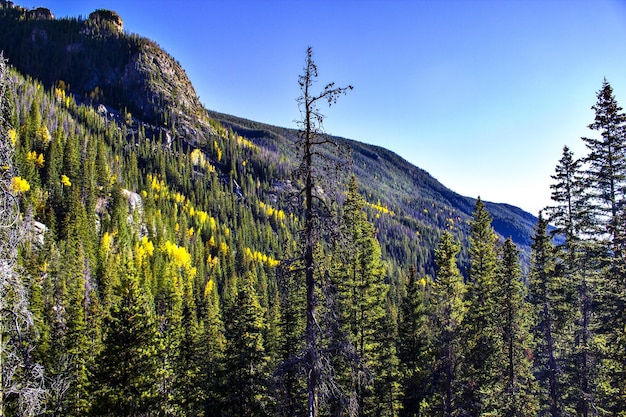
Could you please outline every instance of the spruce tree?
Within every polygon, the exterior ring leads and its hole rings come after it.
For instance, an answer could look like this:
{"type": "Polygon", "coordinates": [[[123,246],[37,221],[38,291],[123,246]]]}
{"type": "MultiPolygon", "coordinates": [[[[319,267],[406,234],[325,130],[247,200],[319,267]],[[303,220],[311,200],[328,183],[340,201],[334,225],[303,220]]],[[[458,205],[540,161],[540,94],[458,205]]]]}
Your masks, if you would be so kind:
{"type": "Polygon", "coordinates": [[[432,371],[431,367],[432,359],[429,348],[430,330],[428,320],[428,311],[430,280],[426,278],[418,279],[415,267],[411,266],[409,270],[408,281],[406,289],[406,295],[402,300],[399,311],[398,338],[398,356],[400,364],[400,378],[402,397],[402,409],[399,415],[406,416],[414,416],[421,415],[421,404],[428,396],[428,392],[430,388],[429,377],[432,371]]]}
{"type": "Polygon", "coordinates": [[[464,344],[464,360],[462,374],[464,391],[463,396],[463,407],[469,415],[480,415],[485,407],[484,403],[490,399],[485,396],[493,396],[493,385],[500,365],[495,354],[499,348],[495,323],[497,316],[497,307],[495,299],[495,277],[497,266],[497,258],[496,249],[497,237],[491,225],[491,218],[482,200],[478,197],[470,224],[469,249],[470,267],[465,298],[467,309],[463,322],[464,344]]]}
{"type": "Polygon", "coordinates": [[[111,307],[110,316],[105,321],[104,347],[98,358],[98,366],[95,376],[98,388],[95,394],[92,413],[99,416],[133,416],[146,414],[156,410],[161,402],[158,389],[160,366],[161,343],[153,312],[148,309],[147,301],[141,292],[132,261],[128,261],[121,272],[120,283],[115,289],[118,302],[111,307]]]}
{"type": "Polygon", "coordinates": [[[264,344],[263,335],[266,330],[266,325],[264,313],[259,303],[253,284],[253,277],[248,273],[238,285],[236,300],[228,307],[225,322],[226,349],[225,354],[225,374],[226,394],[224,412],[226,416],[259,417],[268,414],[268,398],[267,387],[269,378],[268,367],[268,358],[264,344]]]}
{"type": "Polygon", "coordinates": [[[448,230],[442,236],[438,247],[435,252],[435,261],[437,268],[436,278],[432,285],[431,298],[431,310],[432,348],[434,352],[434,394],[429,408],[437,415],[448,417],[460,415],[461,391],[461,383],[458,370],[462,361],[461,354],[461,345],[462,341],[461,324],[467,309],[464,304],[465,288],[462,276],[457,265],[457,256],[460,250],[460,246],[448,230]]]}
{"type": "Polygon", "coordinates": [[[561,302],[552,306],[562,329],[560,339],[563,375],[563,409],[565,413],[578,412],[582,415],[588,415],[595,398],[594,390],[596,352],[592,347],[596,325],[592,321],[594,307],[592,301],[595,290],[592,284],[596,272],[598,244],[585,237],[592,236],[594,228],[593,211],[589,209],[586,182],[582,168],[582,160],[574,158],[573,153],[568,147],[564,147],[562,156],[555,169],[555,173],[552,177],[555,182],[551,185],[553,205],[547,209],[549,222],[555,226],[552,235],[557,237],[555,275],[556,293],[560,294],[561,302]]]}
{"type": "Polygon", "coordinates": [[[552,244],[550,236],[547,231],[548,222],[540,212],[533,239],[532,247],[529,290],[529,300],[534,309],[535,320],[532,329],[535,342],[534,361],[534,374],[538,382],[540,412],[549,412],[552,417],[559,417],[563,414],[562,373],[561,361],[563,355],[562,348],[559,352],[557,344],[560,340],[558,332],[563,330],[558,324],[559,316],[557,309],[561,303],[562,291],[556,269],[556,261],[555,250],[552,244]]]}
{"type": "Polygon", "coordinates": [[[339,293],[339,308],[342,313],[346,331],[360,359],[358,366],[364,366],[368,369],[356,369],[357,374],[372,373],[374,386],[380,387],[375,391],[372,386],[367,386],[362,379],[357,378],[355,386],[360,415],[372,415],[377,405],[386,404],[389,410],[394,410],[396,393],[389,378],[383,378],[383,374],[394,371],[395,352],[388,351],[394,345],[385,343],[386,336],[393,333],[387,325],[386,297],[388,288],[384,281],[385,271],[381,258],[381,251],[373,224],[368,221],[364,208],[365,200],[358,192],[356,177],[352,176],[347,189],[347,197],[343,205],[342,227],[343,237],[340,247],[334,251],[338,265],[334,270],[335,278],[339,293]]]}
{"type": "Polygon", "coordinates": [[[491,394],[487,408],[489,412],[508,417],[535,416],[537,404],[534,378],[532,374],[532,339],[530,333],[531,308],[526,299],[526,287],[523,281],[519,261],[519,251],[510,238],[504,242],[501,259],[496,277],[496,289],[495,300],[498,306],[497,312],[499,319],[497,323],[498,333],[501,343],[501,348],[496,354],[501,362],[500,374],[494,390],[491,394]]]}
{"type": "Polygon", "coordinates": [[[581,138],[587,147],[589,152],[585,160],[585,170],[588,180],[589,208],[594,216],[593,220],[594,232],[601,238],[607,238],[610,243],[610,247],[616,258],[620,258],[622,248],[619,243],[623,225],[620,221],[623,215],[624,199],[626,191],[626,143],[624,133],[626,125],[626,117],[613,94],[613,90],[609,82],[605,79],[600,90],[597,94],[597,102],[592,108],[595,112],[595,121],[588,126],[590,130],[599,131],[601,138],[581,138]]]}

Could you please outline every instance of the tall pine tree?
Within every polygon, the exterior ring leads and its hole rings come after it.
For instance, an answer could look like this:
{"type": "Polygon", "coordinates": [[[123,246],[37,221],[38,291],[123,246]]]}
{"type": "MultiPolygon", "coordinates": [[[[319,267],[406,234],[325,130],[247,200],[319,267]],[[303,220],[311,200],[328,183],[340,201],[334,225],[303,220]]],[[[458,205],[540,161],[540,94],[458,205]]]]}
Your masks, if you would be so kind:
{"type": "Polygon", "coordinates": [[[461,383],[459,373],[459,368],[461,361],[461,345],[462,341],[461,324],[466,311],[464,300],[465,287],[462,276],[457,265],[457,256],[460,250],[460,246],[449,231],[445,231],[435,252],[435,260],[437,268],[436,280],[432,283],[431,300],[431,311],[432,347],[435,356],[434,375],[434,394],[431,400],[430,408],[437,415],[448,417],[456,416],[461,414],[461,383]]]}
{"type": "Polygon", "coordinates": [[[491,225],[491,218],[482,200],[478,197],[470,225],[469,247],[470,265],[469,276],[465,298],[467,309],[463,322],[464,345],[463,382],[463,407],[469,415],[480,415],[485,407],[486,396],[493,395],[493,387],[500,364],[495,354],[499,348],[495,323],[497,316],[497,307],[495,299],[495,276],[497,268],[497,258],[496,249],[497,237],[491,225]]]}

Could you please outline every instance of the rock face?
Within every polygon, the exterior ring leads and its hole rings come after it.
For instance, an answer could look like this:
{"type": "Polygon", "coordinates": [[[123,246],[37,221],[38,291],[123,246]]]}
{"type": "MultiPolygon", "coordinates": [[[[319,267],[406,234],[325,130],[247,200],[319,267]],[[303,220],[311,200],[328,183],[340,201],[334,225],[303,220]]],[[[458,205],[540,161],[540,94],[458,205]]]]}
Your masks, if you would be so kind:
{"type": "Polygon", "coordinates": [[[34,9],[30,12],[30,16],[32,19],[41,20],[54,20],[54,16],[50,10],[46,8],[40,7],[35,9],[34,9]]]}
{"type": "Polygon", "coordinates": [[[49,88],[62,80],[64,85],[71,86],[71,93],[94,104],[104,104],[110,108],[129,112],[133,117],[154,125],[175,129],[175,134],[187,134],[193,130],[204,110],[191,83],[181,65],[153,41],[136,35],[124,33],[123,19],[114,11],[100,9],[91,13],[87,19],[56,19],[48,9],[27,10],[4,0],[0,0],[0,49],[18,71],[35,76],[49,88]],[[33,61],[33,56],[47,58],[33,61]]]}
{"type": "Polygon", "coordinates": [[[123,34],[123,21],[117,13],[113,11],[102,9],[98,9],[90,14],[88,19],[85,22],[85,27],[82,32],[84,34],[109,36],[112,35],[118,35],[123,34]]]}
{"type": "Polygon", "coordinates": [[[185,118],[198,113],[202,106],[192,85],[181,65],[153,42],[147,41],[141,47],[138,52],[133,55],[122,73],[121,82],[132,95],[128,97],[132,104],[147,120],[155,120],[165,109],[168,120],[163,121],[170,125],[180,122],[185,118]]]}

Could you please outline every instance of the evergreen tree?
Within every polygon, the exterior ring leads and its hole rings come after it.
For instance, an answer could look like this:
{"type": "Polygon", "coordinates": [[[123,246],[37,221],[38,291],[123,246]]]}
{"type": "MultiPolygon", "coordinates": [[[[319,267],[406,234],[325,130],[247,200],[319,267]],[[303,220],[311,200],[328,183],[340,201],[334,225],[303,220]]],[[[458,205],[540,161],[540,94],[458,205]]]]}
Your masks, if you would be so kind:
{"type": "Polygon", "coordinates": [[[253,285],[253,277],[249,273],[239,285],[235,302],[228,307],[226,322],[225,383],[228,390],[223,416],[257,417],[269,414],[268,406],[267,387],[269,377],[268,372],[268,357],[265,351],[263,336],[266,329],[264,313],[259,303],[253,285]]]}
{"type": "Polygon", "coordinates": [[[561,286],[556,271],[555,249],[547,232],[548,222],[540,211],[532,246],[529,292],[529,300],[534,308],[535,320],[532,330],[535,342],[534,361],[534,371],[540,392],[540,412],[549,412],[552,417],[559,417],[563,414],[562,385],[562,368],[559,362],[564,352],[557,350],[558,332],[564,330],[558,326],[559,314],[556,310],[562,302],[561,286]]]}
{"type": "Polygon", "coordinates": [[[437,415],[448,417],[460,415],[461,387],[459,376],[459,367],[462,361],[461,354],[461,345],[462,339],[461,326],[466,310],[464,303],[465,284],[456,263],[460,247],[450,232],[446,231],[442,236],[438,247],[435,252],[435,260],[437,267],[436,280],[432,283],[431,298],[431,311],[432,347],[435,355],[434,374],[434,395],[429,408],[437,415]]]}
{"type": "Polygon", "coordinates": [[[432,371],[430,365],[433,359],[429,353],[430,333],[428,318],[429,289],[431,285],[430,280],[426,278],[418,279],[415,267],[411,266],[409,272],[406,294],[401,303],[399,312],[398,355],[400,364],[402,401],[401,416],[417,416],[421,415],[422,402],[428,398],[428,393],[431,388],[429,381],[429,377],[432,371]]]}
{"type": "Polygon", "coordinates": [[[469,247],[470,267],[465,300],[467,311],[463,321],[464,344],[463,385],[464,389],[463,398],[463,407],[468,414],[473,416],[482,414],[486,403],[494,395],[493,388],[500,365],[496,353],[499,349],[495,322],[498,318],[497,306],[495,298],[495,277],[497,266],[497,258],[496,249],[497,237],[491,225],[491,218],[482,200],[478,197],[470,225],[469,247]]]}
{"type": "Polygon", "coordinates": [[[304,368],[298,357],[304,348],[304,341],[303,337],[305,324],[303,312],[303,306],[305,299],[305,289],[286,269],[291,267],[282,262],[277,271],[277,280],[280,306],[278,351],[279,363],[275,372],[277,405],[277,410],[280,416],[297,416],[306,414],[306,405],[301,400],[306,394],[306,385],[303,378],[304,368]]]}
{"type": "Polygon", "coordinates": [[[505,241],[502,251],[502,256],[496,277],[496,302],[498,306],[497,316],[501,318],[497,324],[501,341],[501,350],[497,354],[504,365],[500,370],[500,377],[487,407],[490,412],[499,415],[509,417],[536,416],[536,393],[534,379],[532,372],[532,342],[530,332],[530,315],[531,311],[526,299],[526,288],[521,275],[521,269],[519,263],[519,251],[510,238],[505,241]]]}
{"type": "Polygon", "coordinates": [[[626,274],[626,164],[626,116],[617,102],[610,83],[605,79],[600,90],[597,94],[597,102],[592,108],[595,112],[595,120],[587,127],[600,133],[600,138],[582,138],[589,152],[585,160],[585,173],[588,180],[588,194],[587,207],[593,216],[590,229],[596,239],[603,247],[598,266],[601,280],[596,289],[596,294],[600,307],[594,312],[601,317],[599,331],[608,350],[601,355],[605,357],[601,366],[611,388],[602,387],[605,397],[602,401],[604,408],[615,414],[626,413],[626,384],[624,376],[626,372],[626,274]]]}
{"type": "MultiPolygon", "coordinates": [[[[385,405],[390,412],[396,408],[397,395],[390,378],[386,378],[388,386],[382,387],[385,383],[381,374],[394,371],[395,353],[388,350],[394,345],[384,343],[387,336],[392,332],[388,325],[386,308],[387,286],[384,281],[385,271],[381,258],[381,251],[373,224],[368,221],[364,210],[365,200],[358,192],[356,177],[352,176],[348,186],[347,197],[343,205],[343,239],[339,248],[334,252],[339,264],[334,270],[335,278],[339,292],[339,308],[342,312],[347,334],[360,359],[358,366],[365,366],[372,373],[374,386],[379,386],[378,393],[372,390],[373,386],[366,386],[361,378],[357,378],[355,386],[360,415],[372,415],[378,406],[385,405]]],[[[357,374],[367,373],[365,369],[356,369],[357,374]]]]}
{"type": "Polygon", "coordinates": [[[595,112],[595,120],[587,127],[600,133],[601,138],[582,138],[589,151],[585,160],[587,177],[589,182],[587,190],[589,194],[589,208],[593,215],[594,231],[602,237],[607,235],[616,258],[619,258],[622,249],[619,243],[620,237],[623,233],[620,219],[623,214],[624,202],[624,196],[626,192],[626,144],[624,134],[624,130],[626,126],[626,117],[614,96],[612,87],[605,78],[601,89],[597,94],[597,102],[592,108],[595,112]]]}
{"type": "Polygon", "coordinates": [[[110,316],[105,322],[104,347],[98,358],[96,376],[98,387],[93,405],[92,414],[100,416],[135,416],[149,413],[157,409],[160,402],[158,388],[160,367],[159,360],[161,345],[158,331],[153,314],[148,309],[145,297],[140,293],[138,279],[133,272],[134,266],[128,261],[120,278],[120,285],[115,289],[119,302],[111,307],[110,316]]]}
{"type": "Polygon", "coordinates": [[[204,306],[198,351],[199,359],[199,377],[198,386],[201,392],[202,407],[205,415],[215,414],[224,400],[220,389],[221,377],[224,372],[224,351],[225,347],[224,326],[221,315],[220,299],[215,279],[211,277],[207,282],[203,294],[204,306]]]}
{"type": "Polygon", "coordinates": [[[551,185],[554,206],[548,208],[550,223],[556,226],[552,234],[558,238],[555,268],[554,272],[562,302],[552,306],[555,310],[562,328],[560,345],[562,350],[563,388],[563,408],[565,412],[577,412],[587,416],[596,395],[591,392],[595,373],[596,353],[592,347],[594,324],[591,319],[593,315],[593,289],[590,284],[595,273],[595,254],[599,245],[583,237],[593,235],[593,211],[589,209],[585,180],[582,171],[582,161],[574,158],[570,148],[564,147],[562,156],[552,177],[555,183],[551,185]]]}

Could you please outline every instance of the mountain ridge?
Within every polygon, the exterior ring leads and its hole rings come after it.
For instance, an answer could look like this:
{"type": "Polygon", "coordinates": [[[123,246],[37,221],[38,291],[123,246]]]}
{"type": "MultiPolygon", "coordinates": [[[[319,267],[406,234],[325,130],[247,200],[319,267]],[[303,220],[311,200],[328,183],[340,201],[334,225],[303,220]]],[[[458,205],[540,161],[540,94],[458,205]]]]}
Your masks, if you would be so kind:
{"type": "MultiPolygon", "coordinates": [[[[138,35],[123,33],[123,20],[114,12],[100,10],[90,14],[88,19],[55,19],[53,15],[39,9],[37,13],[21,8],[3,0],[0,4],[0,46],[11,64],[21,72],[41,80],[47,87],[64,86],[83,102],[95,106],[102,104],[118,110],[123,117],[152,126],[152,131],[165,131],[168,137],[181,140],[189,146],[211,147],[210,138],[215,132],[211,120],[260,147],[264,153],[256,162],[257,170],[254,174],[257,178],[281,181],[289,179],[289,166],[293,166],[295,153],[292,145],[298,130],[275,126],[205,109],[201,104],[189,79],[180,64],[153,41],[138,35]],[[268,164],[278,166],[270,173],[266,173],[268,164]]],[[[390,150],[351,139],[332,137],[351,146],[353,171],[359,180],[360,191],[371,205],[388,208],[395,216],[373,216],[385,254],[400,259],[405,251],[402,247],[412,243],[420,248],[419,255],[407,256],[403,263],[429,263],[428,271],[432,272],[432,251],[442,230],[455,229],[460,239],[467,235],[467,223],[474,208],[475,198],[463,196],[447,188],[431,175],[390,150]]],[[[535,216],[509,204],[485,202],[493,218],[493,228],[503,237],[511,237],[526,255],[529,251],[535,216]]],[[[226,177],[233,175],[243,161],[232,161],[227,166],[218,161],[217,165],[226,177]]]]}

